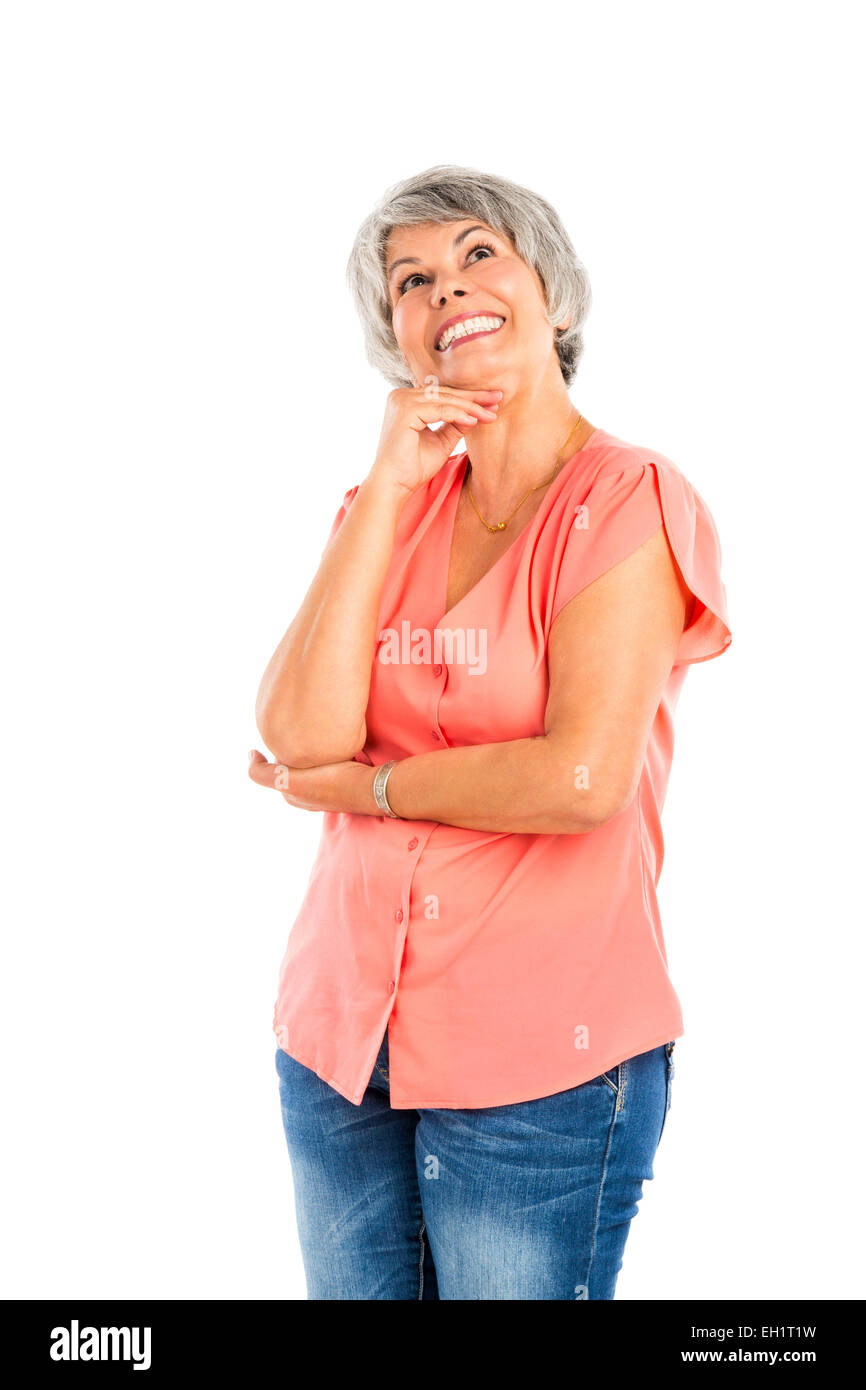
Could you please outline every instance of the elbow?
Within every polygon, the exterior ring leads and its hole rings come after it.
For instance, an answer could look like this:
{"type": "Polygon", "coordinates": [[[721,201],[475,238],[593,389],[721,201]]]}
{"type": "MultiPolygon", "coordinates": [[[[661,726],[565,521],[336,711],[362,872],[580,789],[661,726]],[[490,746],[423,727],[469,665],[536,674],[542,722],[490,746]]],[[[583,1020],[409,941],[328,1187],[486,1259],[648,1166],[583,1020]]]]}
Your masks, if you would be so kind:
{"type": "Polygon", "coordinates": [[[627,807],[619,803],[598,803],[592,802],[572,811],[563,816],[561,833],[574,834],[586,834],[599,829],[620,814],[627,807]]]}
{"type": "Polygon", "coordinates": [[[639,776],[628,780],[613,775],[607,776],[599,775],[595,785],[583,784],[575,787],[567,807],[563,807],[563,817],[568,833],[575,834],[589,833],[600,828],[620,815],[632,804],[637,788],[639,776]]]}
{"type": "Polygon", "coordinates": [[[584,834],[599,829],[620,814],[627,806],[617,803],[600,802],[587,805],[568,819],[567,833],[576,834],[584,834]]]}
{"type": "Polygon", "coordinates": [[[643,751],[638,752],[620,732],[594,735],[592,730],[580,729],[576,733],[550,731],[546,736],[545,780],[550,819],[557,821],[559,833],[584,834],[599,829],[622,814],[631,805],[638,788],[643,768],[643,751]]]}
{"type": "Polygon", "coordinates": [[[366,726],[350,734],[336,729],[308,728],[301,723],[292,723],[265,709],[256,709],[256,723],[264,744],[278,762],[294,768],[308,768],[352,760],[363,750],[366,738],[366,726]]]}

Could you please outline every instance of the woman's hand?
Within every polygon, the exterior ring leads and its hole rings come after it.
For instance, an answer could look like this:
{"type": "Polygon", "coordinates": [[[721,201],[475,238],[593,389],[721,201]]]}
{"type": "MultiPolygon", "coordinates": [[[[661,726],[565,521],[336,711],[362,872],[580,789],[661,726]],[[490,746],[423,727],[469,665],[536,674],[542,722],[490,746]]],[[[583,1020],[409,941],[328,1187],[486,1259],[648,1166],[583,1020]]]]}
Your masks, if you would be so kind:
{"type": "Polygon", "coordinates": [[[312,811],[336,811],[358,814],[381,815],[372,793],[372,786],[376,768],[352,760],[315,767],[295,768],[278,762],[270,763],[259,750],[255,749],[249,753],[249,776],[257,785],[280,791],[287,803],[297,808],[312,811]]]}
{"type": "Polygon", "coordinates": [[[389,393],[377,453],[369,477],[381,477],[411,493],[435,475],[444,464],[465,432],[480,423],[497,420],[502,390],[469,390],[443,386],[433,380],[429,386],[417,388],[398,388],[389,393]],[[430,429],[429,424],[445,421],[439,431],[430,429]]]}

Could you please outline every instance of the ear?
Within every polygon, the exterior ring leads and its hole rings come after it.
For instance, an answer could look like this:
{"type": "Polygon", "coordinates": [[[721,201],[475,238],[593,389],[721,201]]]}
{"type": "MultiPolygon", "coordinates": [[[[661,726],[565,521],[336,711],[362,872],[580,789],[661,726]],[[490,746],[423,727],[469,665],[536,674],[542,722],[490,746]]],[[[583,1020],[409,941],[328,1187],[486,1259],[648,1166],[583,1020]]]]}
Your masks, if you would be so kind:
{"type": "Polygon", "coordinates": [[[562,322],[556,325],[557,331],[566,331],[571,325],[572,320],[570,315],[569,318],[562,322]]]}

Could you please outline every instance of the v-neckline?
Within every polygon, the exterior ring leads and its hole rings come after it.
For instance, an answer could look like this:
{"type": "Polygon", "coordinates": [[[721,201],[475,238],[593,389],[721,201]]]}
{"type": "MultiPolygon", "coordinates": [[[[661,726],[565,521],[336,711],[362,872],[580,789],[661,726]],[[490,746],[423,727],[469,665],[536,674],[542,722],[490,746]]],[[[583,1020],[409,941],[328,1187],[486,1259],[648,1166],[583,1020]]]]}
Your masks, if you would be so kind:
{"type": "MultiPolygon", "coordinates": [[[[572,456],[566,459],[539,506],[510,544],[485,572],[450,608],[446,607],[437,624],[438,628],[473,594],[528,535],[535,522],[544,510],[552,492],[562,480],[574,459],[585,453],[603,432],[597,426],[572,456]]],[[[457,515],[466,475],[469,458],[467,449],[464,453],[462,464],[455,472],[451,484],[455,494],[452,502],[449,498],[451,513],[446,529],[447,543],[443,603],[446,604],[457,515]]]]}

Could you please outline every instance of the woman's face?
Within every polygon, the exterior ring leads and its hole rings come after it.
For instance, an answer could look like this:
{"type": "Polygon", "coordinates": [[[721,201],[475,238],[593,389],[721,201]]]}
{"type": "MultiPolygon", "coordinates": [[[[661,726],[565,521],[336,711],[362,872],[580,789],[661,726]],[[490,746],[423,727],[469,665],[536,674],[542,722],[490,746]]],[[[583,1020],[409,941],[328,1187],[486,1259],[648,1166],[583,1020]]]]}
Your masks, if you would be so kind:
{"type": "Polygon", "coordinates": [[[386,268],[394,334],[418,387],[432,374],[443,384],[465,388],[516,386],[522,381],[537,378],[549,367],[554,348],[554,330],[545,317],[545,296],[539,275],[519,257],[509,240],[473,218],[458,222],[400,227],[391,232],[386,247],[386,268]],[[454,320],[468,322],[465,329],[453,324],[454,320]],[[485,323],[470,322],[479,316],[485,323]]]}

